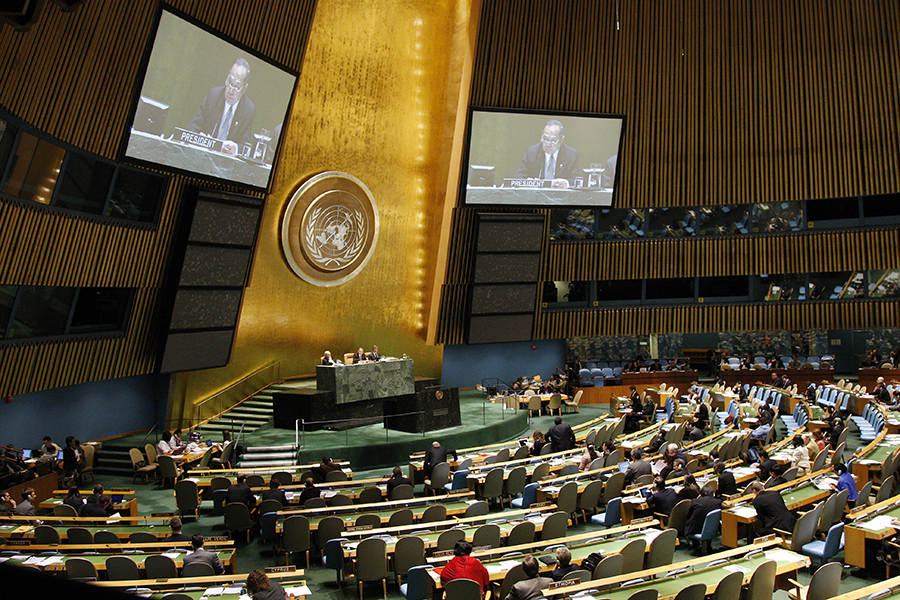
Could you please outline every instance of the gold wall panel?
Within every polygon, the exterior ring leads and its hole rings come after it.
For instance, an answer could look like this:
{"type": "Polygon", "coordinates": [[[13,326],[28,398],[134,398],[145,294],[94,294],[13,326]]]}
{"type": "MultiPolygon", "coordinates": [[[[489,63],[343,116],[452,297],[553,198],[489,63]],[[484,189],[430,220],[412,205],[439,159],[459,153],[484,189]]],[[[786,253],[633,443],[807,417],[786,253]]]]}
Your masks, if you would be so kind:
{"type": "Polygon", "coordinates": [[[245,293],[231,364],[226,368],[183,374],[177,387],[189,400],[199,400],[271,361],[280,361],[282,375],[313,374],[324,349],[338,355],[375,344],[387,355],[409,354],[416,362],[417,375],[440,375],[442,348],[426,345],[426,326],[447,180],[446,151],[454,129],[462,74],[456,58],[469,42],[470,1],[466,0],[428,0],[413,2],[337,0],[319,0],[277,175],[263,217],[249,286],[245,293]],[[310,285],[293,274],[283,257],[279,238],[282,214],[293,191],[308,177],[330,169],[350,173],[363,181],[372,192],[379,211],[381,230],[369,265],[348,283],[330,289],[310,285]]]}

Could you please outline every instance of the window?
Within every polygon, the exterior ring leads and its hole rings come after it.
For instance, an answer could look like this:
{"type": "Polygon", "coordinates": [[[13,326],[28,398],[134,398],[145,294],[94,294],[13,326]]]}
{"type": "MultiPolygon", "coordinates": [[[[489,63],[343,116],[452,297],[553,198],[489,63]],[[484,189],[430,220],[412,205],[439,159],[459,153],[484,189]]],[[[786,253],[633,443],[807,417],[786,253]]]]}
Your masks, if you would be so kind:
{"type": "Polygon", "coordinates": [[[13,120],[0,117],[0,193],[22,200],[39,203],[51,207],[114,219],[152,223],[157,218],[168,181],[166,177],[124,166],[78,150],[66,147],[37,132],[27,131],[13,120]]]}
{"type": "Polygon", "coordinates": [[[0,286],[0,340],[22,340],[104,332],[116,332],[124,330],[135,290],[128,288],[89,288],[38,286],[0,286]]]}

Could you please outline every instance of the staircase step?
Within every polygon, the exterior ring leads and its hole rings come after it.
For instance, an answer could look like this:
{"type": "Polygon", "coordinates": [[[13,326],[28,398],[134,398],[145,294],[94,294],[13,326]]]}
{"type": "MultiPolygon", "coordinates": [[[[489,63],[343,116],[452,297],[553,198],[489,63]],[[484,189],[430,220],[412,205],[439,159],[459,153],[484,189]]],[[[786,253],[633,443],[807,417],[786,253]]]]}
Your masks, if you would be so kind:
{"type": "Polygon", "coordinates": [[[241,455],[240,460],[250,460],[254,461],[271,460],[292,460],[296,458],[296,453],[292,451],[290,452],[278,452],[266,453],[260,452],[249,455],[245,454],[241,455]]]}
{"type": "Polygon", "coordinates": [[[262,408],[272,410],[274,401],[270,399],[261,398],[257,396],[241,404],[242,407],[247,407],[262,408]]]}
{"type": "Polygon", "coordinates": [[[295,460],[284,460],[280,461],[242,461],[238,462],[237,466],[242,469],[259,468],[283,466],[291,466],[295,464],[295,460]]]}
{"type": "Polygon", "coordinates": [[[232,414],[237,411],[242,413],[253,414],[268,416],[272,415],[273,411],[271,407],[247,405],[249,404],[245,403],[228,414],[232,414]]]}
{"type": "Polygon", "coordinates": [[[278,446],[266,446],[246,447],[244,450],[245,455],[248,454],[258,452],[294,452],[296,448],[292,445],[282,445],[278,446]]]}

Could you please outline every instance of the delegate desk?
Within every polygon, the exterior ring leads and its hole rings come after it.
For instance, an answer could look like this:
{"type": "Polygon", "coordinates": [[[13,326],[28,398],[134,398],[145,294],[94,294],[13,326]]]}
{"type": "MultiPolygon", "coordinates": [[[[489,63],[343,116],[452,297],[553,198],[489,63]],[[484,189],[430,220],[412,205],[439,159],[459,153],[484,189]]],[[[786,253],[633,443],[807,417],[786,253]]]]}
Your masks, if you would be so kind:
{"type": "MultiPolygon", "coordinates": [[[[121,516],[126,517],[138,517],[137,499],[133,496],[135,492],[131,491],[127,493],[121,492],[109,492],[108,495],[112,498],[115,511],[121,516]],[[126,495],[130,495],[130,498],[125,498],[126,495]]],[[[38,504],[39,508],[48,510],[52,512],[56,506],[62,505],[64,498],[60,497],[52,497],[38,504]]]]}
{"type": "Polygon", "coordinates": [[[132,129],[128,142],[127,155],[144,160],[233,181],[243,181],[258,187],[265,188],[268,182],[272,166],[237,156],[232,156],[207,148],[181,141],[182,136],[212,140],[207,137],[180,130],[170,139],[132,129]]]}
{"type": "Polygon", "coordinates": [[[857,479],[857,488],[861,489],[869,480],[880,480],[880,474],[883,466],[894,453],[900,445],[900,434],[887,434],[887,430],[883,429],[876,438],[876,440],[868,445],[865,450],[859,453],[860,458],[852,462],[852,473],[857,479]]]}
{"type": "MultiPolygon", "coordinates": [[[[242,594],[243,585],[247,577],[247,573],[238,573],[208,576],[155,579],[124,580],[91,582],[91,584],[100,587],[128,590],[134,588],[153,588],[155,593],[166,593],[170,591],[176,591],[182,593],[184,587],[204,587],[203,594],[199,595],[193,595],[200,592],[187,591],[193,598],[198,599],[206,595],[204,589],[208,586],[226,586],[231,588],[221,594],[225,596],[233,596],[242,594]],[[227,584],[237,584],[232,587],[227,584]]],[[[277,572],[267,572],[268,579],[278,579],[288,593],[288,586],[295,585],[305,587],[305,581],[293,582],[294,578],[304,576],[304,570],[283,567],[277,572]]],[[[298,592],[294,597],[301,597],[298,592]]],[[[308,593],[308,589],[302,593],[308,593]]]]}
{"type": "MultiPolygon", "coordinates": [[[[618,553],[631,542],[637,539],[642,539],[646,542],[645,553],[649,551],[652,542],[662,531],[658,529],[642,529],[619,537],[599,540],[582,544],[569,546],[572,564],[579,563],[592,553],[597,552],[605,556],[618,553]]],[[[519,565],[524,557],[518,556],[503,558],[498,557],[487,560],[483,556],[492,554],[492,550],[476,551],[471,555],[479,559],[487,570],[492,584],[500,584],[511,569],[519,565]]],[[[545,550],[537,550],[532,546],[527,547],[516,546],[502,549],[505,553],[512,549],[522,551],[526,554],[545,556],[554,554],[545,550]]],[[[428,571],[437,590],[443,589],[443,583],[440,578],[441,567],[428,571]]],[[[538,563],[542,573],[549,573],[555,568],[556,564],[546,564],[539,559],[538,563]]],[[[427,559],[429,563],[446,562],[450,560],[452,556],[427,559]]],[[[556,546],[561,542],[557,540],[547,540],[556,546]]]]}
{"type": "MultiPolygon", "coordinates": [[[[739,527],[746,526],[748,543],[752,538],[754,525],[757,521],[757,514],[752,505],[752,495],[737,498],[734,502],[747,502],[747,504],[730,508],[723,508],[721,515],[722,541],[723,546],[737,549],[739,536],[739,527]]],[[[812,479],[831,472],[827,469],[805,477],[800,482],[792,481],[769,489],[777,491],[783,496],[786,507],[792,511],[814,504],[828,497],[832,492],[831,488],[820,489],[812,479]]]]}
{"type": "Polygon", "coordinates": [[[578,205],[611,206],[613,189],[593,188],[578,188],[572,187],[567,189],[546,187],[502,187],[466,186],[467,202],[478,204],[502,204],[567,206],[578,205]]]}
{"type": "Polygon", "coordinates": [[[900,518],[900,501],[896,498],[890,498],[859,513],[852,514],[854,521],[844,527],[845,545],[844,551],[845,560],[848,564],[862,568],[866,568],[866,554],[874,555],[874,549],[870,548],[870,552],[866,552],[866,546],[877,543],[880,550],[880,541],[900,531],[900,527],[894,526],[894,520],[900,518]]]}
{"type": "MultiPolygon", "coordinates": [[[[111,556],[124,556],[120,554],[106,554],[52,555],[51,556],[39,555],[30,556],[22,554],[11,556],[6,563],[12,565],[28,565],[37,567],[49,572],[60,571],[65,571],[65,562],[71,558],[80,558],[90,561],[101,575],[106,569],[106,560],[111,556]]],[[[235,550],[231,549],[215,551],[228,572],[236,573],[235,550]]],[[[162,554],[171,558],[179,569],[183,567],[183,561],[187,551],[169,551],[162,554]]],[[[131,553],[124,555],[136,562],[139,569],[143,569],[146,557],[160,553],[131,553]]]]}
{"type": "Polygon", "coordinates": [[[317,389],[333,391],[337,405],[366,400],[380,399],[415,393],[414,361],[410,359],[385,359],[387,360],[354,364],[331,366],[317,365],[316,370],[317,389]]]}
{"type": "Polygon", "coordinates": [[[776,563],[776,589],[793,589],[789,579],[796,579],[799,569],[810,565],[810,558],[782,548],[772,547],[769,541],[770,546],[760,545],[744,555],[735,554],[733,550],[711,555],[706,557],[600,580],[593,580],[555,589],[542,590],[543,597],[552,597],[564,594],[568,595],[593,589],[605,590],[600,593],[591,593],[577,596],[583,598],[617,600],[626,600],[638,591],[648,589],[656,590],[659,600],[668,600],[675,597],[685,587],[698,583],[706,585],[706,596],[714,593],[722,580],[736,570],[743,573],[743,585],[747,585],[755,570],[765,562],[772,560],[776,563]],[[623,583],[640,576],[647,581],[622,588],[623,583]],[[726,563],[713,566],[708,565],[717,559],[727,559],[726,563]],[[664,576],[670,572],[683,569],[687,571],[671,577],[664,576]],[[649,575],[663,575],[651,580],[649,575]]]}

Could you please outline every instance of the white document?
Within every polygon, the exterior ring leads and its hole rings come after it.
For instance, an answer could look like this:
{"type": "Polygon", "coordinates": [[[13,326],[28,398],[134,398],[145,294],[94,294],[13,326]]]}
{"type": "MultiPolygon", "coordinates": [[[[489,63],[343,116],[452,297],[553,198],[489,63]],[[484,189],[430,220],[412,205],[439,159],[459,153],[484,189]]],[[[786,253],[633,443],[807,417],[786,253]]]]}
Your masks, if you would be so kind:
{"type": "Polygon", "coordinates": [[[293,596],[307,596],[311,595],[311,590],[306,586],[298,586],[294,587],[285,588],[285,594],[293,596]]]}

